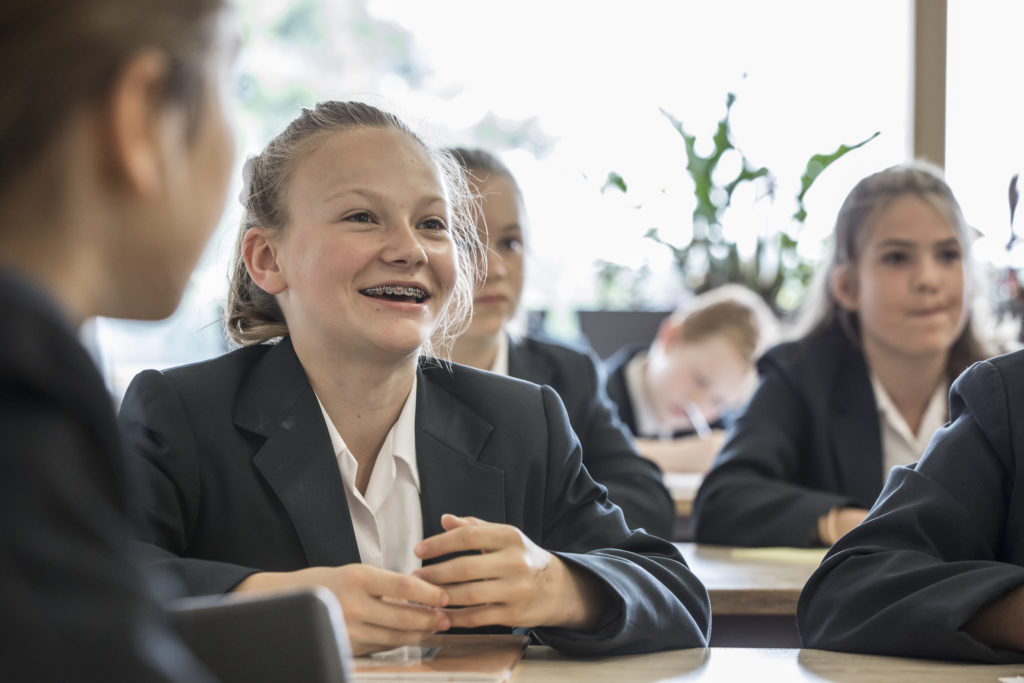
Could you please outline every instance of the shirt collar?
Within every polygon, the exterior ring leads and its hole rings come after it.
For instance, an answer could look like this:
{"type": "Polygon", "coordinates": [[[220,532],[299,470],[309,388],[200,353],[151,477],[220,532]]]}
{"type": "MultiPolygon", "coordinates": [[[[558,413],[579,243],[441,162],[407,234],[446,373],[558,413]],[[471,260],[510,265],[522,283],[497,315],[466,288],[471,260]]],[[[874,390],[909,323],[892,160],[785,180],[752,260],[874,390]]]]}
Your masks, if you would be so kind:
{"type": "Polygon", "coordinates": [[[495,359],[492,365],[489,369],[490,372],[506,376],[509,376],[509,343],[508,336],[503,332],[499,337],[498,347],[495,359]]]}
{"type": "Polygon", "coordinates": [[[648,397],[645,377],[646,363],[648,355],[646,351],[641,351],[628,361],[624,370],[625,379],[637,429],[636,436],[650,438],[662,438],[670,435],[663,430],[658,417],[648,397]]]}
{"type": "MultiPolygon", "coordinates": [[[[382,447],[375,467],[382,461],[381,455],[390,454],[392,459],[405,461],[417,490],[421,490],[416,455],[416,426],[415,422],[417,397],[418,376],[416,374],[409,394],[398,418],[389,432],[382,447]]],[[[318,402],[322,411],[336,458],[348,448],[317,396],[318,402]]]]}
{"type": "Polygon", "coordinates": [[[914,434],[877,376],[871,373],[871,382],[875,400],[879,412],[885,421],[909,444],[916,445],[927,444],[934,432],[946,422],[946,399],[949,387],[948,383],[944,381],[939,383],[929,400],[922,418],[918,433],[914,434]]]}

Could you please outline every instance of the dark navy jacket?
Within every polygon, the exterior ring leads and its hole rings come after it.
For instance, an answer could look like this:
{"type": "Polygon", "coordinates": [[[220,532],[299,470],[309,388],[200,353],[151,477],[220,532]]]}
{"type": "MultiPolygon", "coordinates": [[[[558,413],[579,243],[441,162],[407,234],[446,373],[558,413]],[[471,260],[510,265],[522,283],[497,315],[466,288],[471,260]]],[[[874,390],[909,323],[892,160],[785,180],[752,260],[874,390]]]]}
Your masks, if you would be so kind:
{"type": "MultiPolygon", "coordinates": [[[[360,561],[343,484],[321,409],[288,338],[278,344],[246,347],[209,361],[162,372],[146,371],[136,377],[123,400],[120,419],[153,493],[142,515],[145,548],[153,562],[175,569],[194,594],[226,592],[256,570],[287,571],[313,566],[336,566],[360,561]]],[[[593,481],[581,463],[580,448],[558,395],[550,388],[457,365],[446,368],[429,359],[420,364],[417,388],[416,440],[424,537],[440,533],[442,512],[515,525],[539,545],[597,576],[618,604],[598,633],[589,634],[553,629],[535,629],[537,638],[564,651],[582,654],[609,654],[702,646],[708,637],[710,610],[707,593],[671,543],[627,527],[620,509],[609,502],[606,490],[593,481]]]]}
{"type": "Polygon", "coordinates": [[[912,467],[894,469],[868,518],[834,545],[803,591],[798,608],[798,622],[805,647],[906,656],[998,662],[1024,662],[1024,653],[989,648],[959,629],[984,605],[1024,584],[1024,363],[1024,351],[976,363],[955,382],[951,390],[951,421],[936,433],[921,460],[912,467]]]}

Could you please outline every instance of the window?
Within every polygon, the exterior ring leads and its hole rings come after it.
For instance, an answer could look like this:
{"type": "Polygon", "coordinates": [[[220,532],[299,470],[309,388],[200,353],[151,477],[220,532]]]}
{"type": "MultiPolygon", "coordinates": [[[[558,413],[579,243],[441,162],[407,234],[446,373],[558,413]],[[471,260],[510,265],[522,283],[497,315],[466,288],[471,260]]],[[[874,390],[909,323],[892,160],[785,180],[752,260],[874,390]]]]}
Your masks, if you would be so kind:
{"type": "MultiPolygon", "coordinates": [[[[910,9],[908,1],[874,0],[823,3],[812,0],[691,2],[656,0],[627,4],[608,1],[483,3],[472,0],[377,0],[343,3],[297,0],[285,7],[249,0],[238,3],[247,41],[243,53],[241,149],[256,151],[297,112],[317,99],[364,98],[395,111],[437,143],[485,146],[497,151],[519,177],[531,216],[526,308],[547,308],[555,334],[572,335],[571,310],[599,304],[595,262],[602,260],[653,273],[638,294],[650,306],[671,306],[681,287],[667,249],[642,236],[654,225],[668,235],[685,235],[692,206],[682,141],[659,110],[663,107],[704,138],[722,115],[727,91],[737,95],[732,117],[735,140],[754,163],[768,166],[778,175],[780,196],[792,196],[807,157],[882,131],[880,137],[827,170],[809,197],[808,245],[820,247],[843,196],[859,177],[908,157],[910,9]],[[620,173],[630,185],[626,195],[600,191],[610,170],[620,173]]],[[[99,322],[97,332],[109,381],[117,393],[140,367],[163,367],[216,355],[224,349],[218,319],[238,214],[236,180],[223,226],[207,253],[180,310],[166,323],[99,322]]],[[[759,229],[766,218],[736,209],[731,220],[736,230],[759,229]]]]}

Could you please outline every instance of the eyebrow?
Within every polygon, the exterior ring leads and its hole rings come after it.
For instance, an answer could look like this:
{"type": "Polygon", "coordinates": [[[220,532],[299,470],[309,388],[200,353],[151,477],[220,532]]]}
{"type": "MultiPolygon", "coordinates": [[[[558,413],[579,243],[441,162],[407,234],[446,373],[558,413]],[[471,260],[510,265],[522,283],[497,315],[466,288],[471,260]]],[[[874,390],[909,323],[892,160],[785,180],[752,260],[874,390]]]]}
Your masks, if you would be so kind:
{"type": "MultiPolygon", "coordinates": [[[[890,238],[881,242],[878,247],[882,248],[889,247],[918,248],[920,243],[912,241],[895,238],[890,238]]],[[[929,245],[923,245],[927,248],[932,247],[960,246],[959,239],[952,237],[935,242],[929,245]]]]}
{"type": "MultiPolygon", "coordinates": [[[[373,201],[380,201],[388,199],[386,195],[378,191],[367,188],[350,188],[329,194],[324,199],[324,204],[348,195],[357,195],[373,201]]],[[[437,203],[447,205],[445,198],[440,195],[426,195],[417,202],[416,207],[420,208],[437,203]]]]}

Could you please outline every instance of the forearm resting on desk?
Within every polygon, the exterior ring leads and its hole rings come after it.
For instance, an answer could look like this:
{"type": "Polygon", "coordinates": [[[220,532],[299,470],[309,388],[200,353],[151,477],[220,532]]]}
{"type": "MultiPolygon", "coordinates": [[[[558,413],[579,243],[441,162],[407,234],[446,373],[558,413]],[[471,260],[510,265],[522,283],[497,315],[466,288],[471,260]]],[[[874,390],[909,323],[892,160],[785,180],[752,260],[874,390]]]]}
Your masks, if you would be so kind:
{"type": "Polygon", "coordinates": [[[702,473],[708,470],[725,440],[726,432],[722,430],[713,430],[709,438],[702,438],[696,435],[670,439],[655,439],[639,438],[635,439],[636,448],[641,455],[656,463],[663,472],[695,472],[702,473]]]}

